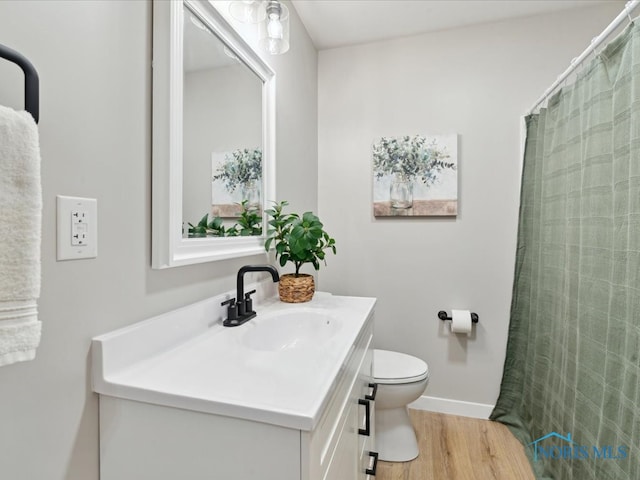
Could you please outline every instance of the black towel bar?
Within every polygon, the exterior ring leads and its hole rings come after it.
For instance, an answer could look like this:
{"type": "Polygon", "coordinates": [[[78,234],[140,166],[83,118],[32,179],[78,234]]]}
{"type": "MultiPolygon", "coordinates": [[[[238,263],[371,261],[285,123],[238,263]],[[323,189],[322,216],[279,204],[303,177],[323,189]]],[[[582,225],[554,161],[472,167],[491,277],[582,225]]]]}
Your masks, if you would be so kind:
{"type": "Polygon", "coordinates": [[[39,78],[36,70],[33,65],[28,59],[18,52],[4,45],[0,44],[0,57],[18,65],[23,70],[25,78],[25,110],[29,112],[37,124],[39,120],[39,78]]]}

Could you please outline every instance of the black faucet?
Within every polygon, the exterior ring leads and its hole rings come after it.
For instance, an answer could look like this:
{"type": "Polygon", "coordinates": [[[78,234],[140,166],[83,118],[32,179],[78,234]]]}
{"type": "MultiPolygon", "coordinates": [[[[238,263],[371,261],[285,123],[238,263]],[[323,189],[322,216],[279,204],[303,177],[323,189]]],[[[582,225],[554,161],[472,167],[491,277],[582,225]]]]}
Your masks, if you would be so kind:
{"type": "Polygon", "coordinates": [[[227,305],[227,319],[223,320],[223,325],[229,327],[240,325],[255,317],[257,314],[253,309],[251,296],[256,290],[244,293],[244,274],[248,272],[257,272],[262,271],[270,273],[274,282],[279,282],[279,274],[275,267],[271,265],[247,265],[240,268],[237,275],[237,293],[236,298],[231,298],[220,305],[227,305]]]}

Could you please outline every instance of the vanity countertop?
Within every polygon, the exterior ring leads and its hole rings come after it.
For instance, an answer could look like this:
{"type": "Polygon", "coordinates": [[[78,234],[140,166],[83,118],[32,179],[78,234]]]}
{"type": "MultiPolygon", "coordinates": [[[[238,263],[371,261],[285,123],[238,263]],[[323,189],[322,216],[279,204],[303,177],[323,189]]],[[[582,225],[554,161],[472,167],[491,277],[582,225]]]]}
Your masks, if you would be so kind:
{"type": "Polygon", "coordinates": [[[220,302],[230,296],[218,296],[94,338],[92,343],[94,391],[103,395],[166,406],[257,421],[304,430],[312,430],[317,424],[325,402],[362,328],[371,317],[375,303],[375,298],[335,296],[317,291],[312,301],[302,304],[286,304],[273,297],[256,303],[257,317],[238,327],[223,327],[220,302]],[[277,322],[280,315],[306,314],[319,316],[324,315],[339,327],[330,336],[315,335],[296,345],[296,341],[277,343],[278,337],[271,338],[271,344],[262,349],[260,340],[267,322],[277,322]]]}

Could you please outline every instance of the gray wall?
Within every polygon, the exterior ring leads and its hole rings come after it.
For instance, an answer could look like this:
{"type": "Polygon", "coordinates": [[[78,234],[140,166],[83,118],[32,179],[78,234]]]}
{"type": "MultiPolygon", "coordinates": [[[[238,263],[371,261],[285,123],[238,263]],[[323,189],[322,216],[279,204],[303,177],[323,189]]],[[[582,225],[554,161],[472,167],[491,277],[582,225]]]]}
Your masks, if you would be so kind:
{"type": "Polygon", "coordinates": [[[520,146],[519,118],[581,51],[619,12],[623,3],[615,2],[601,7],[457,29],[365,45],[320,51],[319,58],[319,210],[326,227],[335,236],[339,253],[320,274],[320,288],[338,294],[378,296],[376,315],[376,346],[410,353],[428,361],[432,379],[425,395],[493,405],[498,393],[504,358],[512,284],[519,198],[520,146]],[[373,218],[371,143],[380,136],[459,133],[459,213],[457,218],[373,218]],[[435,315],[440,309],[467,308],[481,315],[473,338],[455,338],[435,315]]]}
{"type": "MultiPolygon", "coordinates": [[[[243,264],[264,261],[262,256],[159,271],[150,269],[151,87],[151,3],[146,1],[5,1],[0,1],[0,42],[23,52],[34,64],[40,73],[40,133],[44,196],[42,259],[43,272],[40,317],[43,323],[42,341],[35,360],[0,368],[0,478],[15,480],[98,480],[98,403],[90,384],[90,339],[96,335],[234,288],[236,270],[243,264]],[[95,260],[55,262],[55,198],[56,193],[98,198],[99,222],[99,255],[95,260]]],[[[269,61],[278,74],[277,186],[280,198],[287,199],[297,208],[317,209],[317,54],[294,12],[290,53],[269,61]]],[[[4,64],[0,68],[0,104],[22,107],[21,70],[4,64]]]]}
{"type": "MultiPolygon", "coordinates": [[[[234,65],[189,72],[185,72],[184,80],[183,175],[183,223],[197,224],[204,214],[211,214],[212,188],[212,153],[230,152],[236,149],[261,147],[262,143],[262,81],[243,64],[234,65]]],[[[219,180],[215,186],[225,191],[224,187],[219,180]]]]}
{"type": "MultiPolygon", "coordinates": [[[[338,293],[378,295],[377,344],[413,353],[429,360],[433,373],[431,395],[493,403],[502,366],[515,241],[518,177],[518,116],[619,10],[618,3],[606,8],[433,34],[374,45],[326,51],[320,56],[320,96],[317,91],[317,55],[293,10],[291,50],[285,55],[268,59],[278,75],[277,197],[289,200],[296,210],[317,210],[338,241],[339,252],[321,272],[321,288],[338,293]],[[370,146],[375,136],[452,130],[460,134],[460,214],[456,220],[375,220],[371,217],[370,146]],[[477,309],[482,319],[477,338],[462,346],[440,330],[435,311],[458,306],[477,309]]],[[[90,387],[90,337],[233,288],[236,268],[259,257],[158,271],[150,270],[151,74],[151,7],[144,1],[5,1],[0,1],[0,42],[18,49],[31,59],[41,75],[41,140],[44,199],[42,256],[43,276],[40,316],[43,322],[43,340],[34,361],[0,368],[0,478],[25,480],[96,480],[98,476],[97,400],[90,387]],[[64,263],[55,261],[55,194],[95,197],[99,203],[99,258],[64,263]]],[[[0,103],[21,107],[21,72],[16,68],[0,64],[0,103]]]]}

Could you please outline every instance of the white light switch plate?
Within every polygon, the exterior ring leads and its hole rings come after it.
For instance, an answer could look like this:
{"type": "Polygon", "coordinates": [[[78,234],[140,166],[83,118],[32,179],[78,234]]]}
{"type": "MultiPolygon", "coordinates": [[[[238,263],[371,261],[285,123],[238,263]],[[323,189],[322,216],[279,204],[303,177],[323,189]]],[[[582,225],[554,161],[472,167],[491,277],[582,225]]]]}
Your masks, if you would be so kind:
{"type": "Polygon", "coordinates": [[[57,260],[68,260],[97,257],[97,199],[57,195],[57,260]]]}

